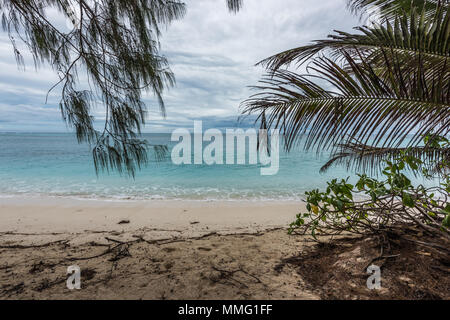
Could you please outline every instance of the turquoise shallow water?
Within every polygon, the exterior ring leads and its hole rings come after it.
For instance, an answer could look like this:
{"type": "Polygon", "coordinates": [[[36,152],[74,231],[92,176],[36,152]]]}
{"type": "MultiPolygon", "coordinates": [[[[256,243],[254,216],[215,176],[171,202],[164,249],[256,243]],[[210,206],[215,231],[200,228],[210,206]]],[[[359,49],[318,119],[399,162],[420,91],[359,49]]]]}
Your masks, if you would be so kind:
{"type": "MultiPolygon", "coordinates": [[[[0,197],[19,195],[36,196],[53,196],[125,200],[130,199],[169,199],[192,200],[296,200],[304,198],[304,192],[316,188],[326,188],[326,181],[335,178],[344,178],[351,175],[342,168],[332,168],[325,174],[319,174],[319,169],[327,160],[327,154],[317,157],[315,152],[305,152],[301,147],[289,153],[282,152],[280,156],[280,168],[278,174],[273,176],[260,176],[260,165],[183,165],[179,166],[172,164],[170,158],[162,162],[156,162],[152,156],[147,167],[138,172],[135,179],[115,174],[101,174],[97,178],[94,168],[90,149],[88,145],[78,144],[74,135],[70,134],[18,133],[0,133],[0,197]]],[[[143,136],[154,144],[168,144],[171,148],[176,143],[170,143],[170,134],[146,134],[143,136]]]]}

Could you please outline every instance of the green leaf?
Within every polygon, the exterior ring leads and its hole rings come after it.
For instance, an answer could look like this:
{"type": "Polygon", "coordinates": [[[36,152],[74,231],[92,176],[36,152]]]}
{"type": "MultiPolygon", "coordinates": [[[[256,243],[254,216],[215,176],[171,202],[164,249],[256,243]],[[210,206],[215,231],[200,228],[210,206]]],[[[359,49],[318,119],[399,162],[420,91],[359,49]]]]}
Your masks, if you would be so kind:
{"type": "Polygon", "coordinates": [[[442,225],[446,228],[450,228],[450,213],[448,214],[447,215],[443,221],[442,225]]]}
{"type": "Polygon", "coordinates": [[[415,202],[412,196],[408,193],[404,192],[402,195],[402,201],[405,206],[412,208],[415,206],[415,202]]]}

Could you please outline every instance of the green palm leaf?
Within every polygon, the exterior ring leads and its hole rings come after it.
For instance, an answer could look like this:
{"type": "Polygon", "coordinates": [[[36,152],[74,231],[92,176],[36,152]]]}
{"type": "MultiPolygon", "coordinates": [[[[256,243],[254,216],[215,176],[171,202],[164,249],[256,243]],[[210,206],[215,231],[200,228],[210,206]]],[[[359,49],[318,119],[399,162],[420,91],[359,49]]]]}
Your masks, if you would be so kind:
{"type": "MultiPolygon", "coordinates": [[[[261,91],[243,103],[244,114],[264,113],[267,125],[272,128],[278,128],[284,133],[288,149],[303,137],[306,141],[304,148],[331,149],[334,154],[323,170],[335,164],[344,164],[349,167],[367,170],[376,168],[381,160],[391,158],[406,150],[422,155],[428,168],[447,157],[447,151],[438,154],[428,147],[419,147],[423,136],[431,132],[444,136],[450,134],[450,74],[449,59],[450,9],[445,5],[425,6],[420,11],[412,5],[381,24],[356,28],[361,33],[353,34],[337,31],[326,40],[319,40],[310,45],[288,50],[259,62],[268,69],[268,74],[255,89],[261,91]],[[306,76],[281,69],[295,63],[299,66],[308,62],[306,76]]],[[[367,1],[374,4],[390,1],[367,1]]]]}
{"type": "Polygon", "coordinates": [[[432,16],[436,8],[442,8],[445,10],[449,10],[450,2],[447,0],[348,0],[348,6],[354,13],[372,13],[377,12],[383,19],[392,20],[404,12],[408,13],[415,8],[423,8],[427,17],[432,16]]]}
{"type": "Polygon", "coordinates": [[[307,75],[298,75],[292,72],[280,70],[271,73],[263,80],[261,85],[254,88],[261,91],[243,103],[243,114],[264,113],[269,127],[281,129],[285,136],[288,149],[304,135],[306,140],[306,148],[334,148],[350,139],[355,139],[365,144],[372,142],[374,146],[389,147],[399,147],[411,135],[410,145],[416,145],[420,140],[422,135],[433,130],[440,135],[447,135],[450,130],[449,81],[440,77],[442,69],[437,69],[432,72],[424,72],[423,64],[417,65],[413,73],[403,73],[399,61],[389,54],[385,56],[385,64],[395,66],[395,71],[385,78],[380,77],[364,56],[356,61],[351,54],[343,52],[338,59],[341,63],[327,57],[317,57],[310,64],[307,75]],[[424,82],[433,83],[428,87],[424,82]]]}
{"type": "Polygon", "coordinates": [[[386,160],[391,161],[402,156],[410,156],[419,159],[423,159],[422,168],[427,170],[432,173],[439,173],[444,170],[448,170],[444,163],[448,164],[450,160],[450,148],[437,148],[429,146],[421,146],[409,148],[387,148],[375,147],[363,144],[356,141],[351,141],[347,143],[339,145],[336,151],[328,162],[321,168],[321,172],[327,171],[331,166],[342,165],[348,169],[365,172],[370,172],[374,174],[378,173],[382,168],[381,164],[386,160]]]}
{"type": "Polygon", "coordinates": [[[268,58],[258,63],[270,70],[275,70],[295,62],[300,65],[321,52],[333,56],[338,56],[343,49],[354,57],[361,54],[365,56],[371,55],[373,64],[383,60],[384,52],[379,49],[405,55],[405,60],[414,65],[419,57],[427,59],[429,63],[435,63],[440,64],[446,61],[450,55],[450,44],[448,40],[450,31],[450,10],[444,10],[442,8],[435,11],[432,18],[426,20],[425,11],[418,13],[414,8],[409,15],[404,14],[396,18],[392,23],[388,21],[382,24],[375,25],[370,27],[366,26],[354,28],[361,33],[354,34],[338,31],[325,40],[319,40],[312,44],[288,50],[268,58]]]}

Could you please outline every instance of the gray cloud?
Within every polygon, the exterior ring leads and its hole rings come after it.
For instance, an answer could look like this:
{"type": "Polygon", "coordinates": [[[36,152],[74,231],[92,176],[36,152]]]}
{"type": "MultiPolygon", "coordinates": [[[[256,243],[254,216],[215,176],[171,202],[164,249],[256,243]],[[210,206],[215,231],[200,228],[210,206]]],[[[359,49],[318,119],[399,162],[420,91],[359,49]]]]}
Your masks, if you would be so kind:
{"type": "MultiPolygon", "coordinates": [[[[244,10],[235,15],[228,12],[223,0],[186,0],[188,13],[184,20],[175,22],[165,31],[161,40],[163,53],[168,57],[177,79],[177,86],[164,94],[168,117],[162,118],[154,98],[150,95],[144,98],[149,107],[149,115],[145,131],[169,131],[176,127],[182,126],[190,128],[194,119],[204,120],[206,127],[236,127],[239,114],[239,103],[251,94],[247,86],[255,84],[263,73],[261,67],[255,67],[255,63],[275,53],[301,45],[305,45],[312,40],[324,38],[334,29],[349,31],[359,23],[346,9],[344,0],[244,0],[244,10]]],[[[28,66],[25,72],[18,70],[13,57],[11,46],[5,34],[0,34],[0,131],[16,130],[35,131],[62,131],[66,130],[58,109],[58,91],[52,93],[46,106],[45,101],[47,91],[58,78],[49,67],[43,67],[36,71],[29,56],[25,56],[28,66]]],[[[97,109],[96,114],[101,119],[102,111],[97,109]]],[[[251,122],[247,120],[242,126],[248,126],[251,122]]],[[[59,25],[65,23],[58,20],[59,25]]]]}

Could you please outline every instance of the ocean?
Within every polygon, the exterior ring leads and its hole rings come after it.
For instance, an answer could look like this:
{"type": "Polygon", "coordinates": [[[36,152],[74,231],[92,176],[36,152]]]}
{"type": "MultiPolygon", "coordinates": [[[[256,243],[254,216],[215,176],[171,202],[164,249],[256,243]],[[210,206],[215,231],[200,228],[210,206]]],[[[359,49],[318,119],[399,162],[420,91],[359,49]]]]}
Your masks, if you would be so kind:
{"type": "MultiPolygon", "coordinates": [[[[246,200],[253,201],[292,200],[297,201],[305,198],[305,192],[316,188],[323,189],[327,186],[326,182],[334,178],[344,178],[351,176],[350,180],[355,181],[355,175],[341,167],[334,167],[324,174],[319,173],[320,168],[328,159],[329,153],[319,155],[315,151],[307,152],[300,146],[288,153],[281,151],[279,169],[277,175],[265,176],[260,175],[260,165],[174,165],[169,156],[166,160],[158,161],[150,154],[148,166],[137,172],[135,179],[116,173],[101,173],[97,176],[94,168],[91,150],[89,145],[77,143],[75,135],[68,133],[0,133],[0,197],[25,196],[34,197],[47,196],[121,201],[132,200],[246,200]]],[[[153,144],[167,144],[170,150],[176,143],[170,141],[170,134],[145,134],[142,136],[153,144]]]]}

